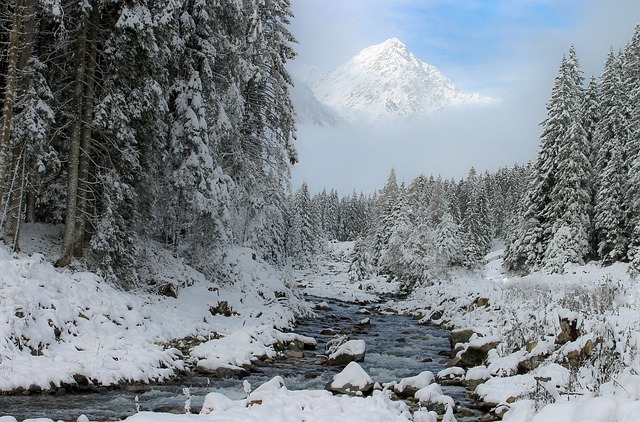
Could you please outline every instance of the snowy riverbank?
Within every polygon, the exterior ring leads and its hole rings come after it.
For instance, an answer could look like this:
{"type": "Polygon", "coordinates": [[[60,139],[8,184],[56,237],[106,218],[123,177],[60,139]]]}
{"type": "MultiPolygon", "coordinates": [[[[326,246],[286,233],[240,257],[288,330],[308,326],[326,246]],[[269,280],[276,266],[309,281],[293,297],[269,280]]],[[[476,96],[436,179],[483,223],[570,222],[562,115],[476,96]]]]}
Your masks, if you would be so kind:
{"type": "Polygon", "coordinates": [[[605,422],[638,420],[637,411],[640,407],[640,358],[638,351],[640,336],[639,307],[640,285],[628,276],[626,264],[617,264],[604,268],[594,264],[572,267],[563,275],[534,274],[524,277],[509,277],[501,271],[501,250],[487,256],[487,263],[483,271],[473,275],[463,272],[456,273],[450,279],[417,288],[408,300],[394,305],[399,311],[413,313],[424,322],[437,324],[454,329],[455,357],[452,364],[466,367],[466,378],[473,377],[482,382],[475,390],[479,398],[495,405],[495,412],[509,422],[590,420],[605,422]]]}
{"type": "MultiPolygon", "coordinates": [[[[628,276],[627,265],[619,263],[605,268],[592,264],[570,268],[564,275],[537,273],[524,277],[507,276],[502,270],[502,250],[498,247],[486,257],[486,266],[475,274],[462,270],[454,272],[449,279],[418,287],[405,301],[388,302],[385,306],[414,316],[424,323],[440,325],[452,329],[456,356],[452,362],[465,367],[454,366],[449,371],[470,386],[480,399],[490,403],[494,413],[508,422],[561,422],[572,421],[625,422],[640,421],[640,356],[637,351],[640,344],[640,283],[628,276]]],[[[351,244],[336,245],[333,261],[319,262],[319,272],[305,278],[308,282],[307,290],[330,297],[365,298],[368,293],[393,291],[397,286],[381,278],[373,278],[357,284],[350,283],[346,275],[336,275],[348,268],[347,260],[335,262],[351,244]],[[336,274],[327,278],[320,274],[331,268],[336,274]]]]}
{"type": "Polygon", "coordinates": [[[297,314],[309,312],[306,305],[284,273],[263,262],[255,260],[251,250],[240,248],[230,251],[225,261],[225,271],[234,284],[209,282],[199,273],[175,259],[160,266],[150,262],[149,270],[166,279],[190,279],[188,287],[180,288],[175,298],[141,291],[127,292],[116,289],[95,274],[56,269],[39,253],[10,255],[3,246],[0,250],[0,391],[31,392],[84,389],[127,382],[148,382],[165,380],[183,371],[197,367],[203,371],[241,371],[257,359],[275,356],[274,343],[290,343],[293,334],[280,331],[291,326],[297,314]]]}

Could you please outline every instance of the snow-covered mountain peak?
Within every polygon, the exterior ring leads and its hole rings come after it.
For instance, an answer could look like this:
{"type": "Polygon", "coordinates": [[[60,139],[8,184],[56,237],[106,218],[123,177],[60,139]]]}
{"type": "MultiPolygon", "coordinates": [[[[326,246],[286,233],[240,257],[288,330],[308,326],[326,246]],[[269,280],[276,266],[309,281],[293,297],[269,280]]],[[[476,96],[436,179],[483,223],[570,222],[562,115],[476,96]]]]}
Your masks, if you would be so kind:
{"type": "Polygon", "coordinates": [[[314,91],[320,101],[336,110],[342,116],[349,121],[405,118],[419,118],[441,109],[457,106],[489,101],[478,94],[463,93],[435,67],[420,60],[397,38],[391,38],[379,44],[365,48],[347,62],[315,84],[314,91]]]}
{"type": "Polygon", "coordinates": [[[359,52],[354,58],[363,61],[379,60],[390,61],[396,60],[405,61],[417,60],[417,59],[398,38],[391,38],[379,44],[368,47],[359,52]]]}

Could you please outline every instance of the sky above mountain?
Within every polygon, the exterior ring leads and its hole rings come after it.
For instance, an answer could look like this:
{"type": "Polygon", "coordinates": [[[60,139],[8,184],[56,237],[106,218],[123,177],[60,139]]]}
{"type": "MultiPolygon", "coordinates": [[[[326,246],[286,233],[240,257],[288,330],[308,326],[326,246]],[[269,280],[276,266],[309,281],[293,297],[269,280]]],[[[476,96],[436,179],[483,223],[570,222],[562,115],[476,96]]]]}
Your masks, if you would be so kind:
{"type": "Polygon", "coordinates": [[[395,167],[400,178],[408,182],[420,173],[459,178],[472,166],[482,171],[535,159],[540,129],[538,124],[545,116],[545,107],[560,60],[573,43],[576,49],[585,77],[600,74],[609,48],[620,49],[631,38],[635,25],[640,23],[640,3],[636,0],[496,0],[292,0],[293,18],[291,29],[298,41],[298,57],[290,66],[294,73],[309,66],[328,73],[347,61],[364,48],[397,37],[421,60],[435,66],[461,90],[501,99],[500,104],[450,114],[430,122],[401,126],[350,128],[346,130],[299,127],[298,146],[302,162],[294,170],[294,188],[306,179],[312,190],[336,188],[343,194],[355,189],[370,192],[382,185],[391,167],[395,167]],[[368,160],[355,159],[358,154],[367,156],[368,160]]]}

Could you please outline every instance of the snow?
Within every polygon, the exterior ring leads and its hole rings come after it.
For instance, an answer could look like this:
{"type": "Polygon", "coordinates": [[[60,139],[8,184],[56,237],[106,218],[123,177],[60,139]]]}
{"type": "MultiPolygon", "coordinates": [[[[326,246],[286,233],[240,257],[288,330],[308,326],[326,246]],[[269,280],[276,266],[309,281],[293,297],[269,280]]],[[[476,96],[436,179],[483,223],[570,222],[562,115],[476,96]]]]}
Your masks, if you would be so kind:
{"type": "Polygon", "coordinates": [[[401,393],[406,389],[404,388],[410,387],[419,390],[435,382],[435,378],[432,372],[428,371],[424,371],[419,374],[415,376],[411,377],[404,378],[394,386],[395,390],[401,393]]]}
{"type": "Polygon", "coordinates": [[[491,374],[485,365],[481,365],[476,367],[475,367],[468,370],[465,376],[465,380],[485,380],[491,378],[491,374]]]}
{"type": "Polygon", "coordinates": [[[403,422],[410,421],[410,413],[405,403],[392,401],[386,392],[374,391],[372,397],[333,396],[329,391],[319,390],[291,391],[278,380],[268,382],[264,389],[260,387],[246,399],[233,401],[215,393],[207,395],[202,411],[199,415],[187,414],[179,415],[141,412],[125,420],[132,422],[149,422],[153,421],[182,422],[198,420],[236,422],[254,421],[258,422],[271,421],[335,421],[346,420],[356,422],[403,422]]]}
{"type": "MultiPolygon", "coordinates": [[[[503,420],[523,422],[586,420],[619,421],[635,418],[626,409],[639,409],[635,373],[640,372],[640,359],[636,351],[640,334],[640,324],[637,319],[640,285],[627,274],[627,265],[618,263],[605,268],[593,263],[566,266],[564,275],[537,272],[525,277],[508,276],[501,271],[502,250],[498,249],[487,255],[485,270],[475,274],[463,270],[453,271],[449,280],[437,281],[431,285],[418,287],[407,300],[394,304],[397,311],[422,315],[425,322],[434,313],[443,314],[438,322],[455,329],[471,329],[474,333],[469,341],[458,345],[462,349],[497,341],[498,347],[490,351],[485,365],[467,370],[465,380],[485,380],[474,391],[483,400],[509,409],[503,420]],[[563,338],[560,319],[576,321],[577,338],[563,338]],[[481,297],[488,300],[488,306],[477,306],[474,302],[481,297]],[[532,365],[532,370],[522,370],[522,364],[532,365]]],[[[449,369],[438,374],[438,379],[464,375],[464,369],[449,369]]]]}
{"type": "MultiPolygon", "coordinates": [[[[112,287],[95,274],[53,268],[44,254],[11,254],[0,247],[0,359],[0,389],[7,390],[38,385],[45,389],[64,383],[74,383],[73,375],[84,374],[91,382],[107,385],[125,380],[136,381],[163,380],[198,363],[210,369],[245,366],[257,358],[275,356],[274,344],[298,342],[312,345],[315,340],[285,331],[297,315],[310,310],[285,281],[283,274],[264,263],[253,260],[251,250],[239,248],[228,253],[227,264],[237,283],[233,286],[205,280],[201,274],[166,255],[149,253],[150,273],[163,274],[166,280],[185,279],[189,282],[179,287],[177,299],[144,292],[123,292],[112,287]],[[183,356],[176,345],[188,337],[196,341],[186,348],[190,356],[183,356]],[[275,300],[275,291],[286,292],[287,301],[275,300]],[[216,311],[224,301],[230,316],[216,311]],[[174,274],[161,271],[171,262],[174,274]]],[[[640,420],[640,359],[636,351],[640,341],[640,323],[637,318],[640,285],[627,275],[627,265],[617,264],[604,268],[591,264],[570,267],[562,276],[536,273],[526,277],[508,277],[499,270],[500,250],[488,258],[486,270],[477,275],[455,270],[449,280],[418,287],[406,301],[386,302],[385,307],[427,318],[437,311],[443,315],[438,320],[449,327],[475,331],[468,342],[460,344],[463,348],[498,341],[500,346],[490,351],[485,364],[467,370],[455,367],[438,372],[437,379],[456,377],[481,382],[474,391],[482,399],[508,410],[502,419],[508,422],[570,421],[627,422],[640,420]],[[558,343],[561,318],[577,321],[577,338],[558,343]],[[594,351],[576,370],[567,364],[570,358],[594,351]],[[520,364],[535,360],[535,369],[518,374],[520,364]],[[478,298],[488,299],[488,306],[473,305],[478,298]],[[606,377],[601,373],[606,364],[611,371],[606,377]]],[[[246,386],[247,399],[233,400],[214,392],[207,396],[201,415],[137,414],[130,420],[341,420],[435,420],[432,413],[418,410],[412,417],[405,403],[390,400],[387,390],[375,391],[371,397],[337,397],[326,391],[289,391],[278,377],[256,389],[246,386]]],[[[367,303],[398,286],[380,277],[361,283],[350,283],[345,276],[351,244],[335,244],[330,256],[319,260],[315,271],[299,270],[294,275],[306,292],[367,303]]],[[[391,383],[397,389],[420,388],[414,397],[421,402],[440,403],[449,409],[442,420],[451,420],[452,401],[433,380],[433,374],[426,372],[391,383]]],[[[337,383],[348,382],[359,386],[371,379],[354,362],[333,380],[337,383]]],[[[341,345],[351,353],[365,352],[365,342],[355,341],[341,345]]],[[[25,251],[43,241],[27,236],[25,251]]],[[[14,422],[11,417],[3,417],[0,422],[14,422]]],[[[38,248],[49,255],[48,248],[38,248]]]]}
{"type": "Polygon", "coordinates": [[[440,386],[440,385],[434,383],[422,388],[415,393],[415,398],[422,403],[441,404],[445,405],[448,407],[453,407],[455,403],[451,397],[444,395],[440,386]]]}
{"type": "MultiPolygon", "coordinates": [[[[286,277],[265,263],[252,260],[252,250],[241,248],[229,251],[226,263],[239,282],[232,286],[208,281],[200,274],[178,261],[164,262],[164,279],[186,279],[190,284],[179,290],[177,299],[144,292],[125,292],[114,288],[95,274],[55,269],[44,256],[38,253],[13,255],[0,248],[0,366],[0,390],[8,391],[35,385],[45,390],[65,384],[75,385],[74,375],[84,375],[92,384],[111,385],[124,381],[148,382],[168,379],[180,371],[189,370],[190,364],[175,345],[184,338],[194,339],[193,356],[209,369],[244,365],[261,356],[275,356],[274,343],[297,341],[310,344],[315,340],[280,331],[290,327],[297,313],[309,311],[283,281],[286,277]],[[223,301],[234,312],[229,316],[213,313],[223,301]],[[286,292],[287,301],[276,299],[275,292],[286,292]]],[[[43,242],[34,236],[24,241],[25,251],[43,242]]],[[[159,266],[149,272],[159,272],[159,266]]]]}
{"type": "Polygon", "coordinates": [[[349,340],[342,344],[337,347],[336,350],[329,355],[328,359],[332,360],[340,356],[345,355],[355,356],[364,355],[366,352],[366,344],[364,340],[349,340]]]}
{"type": "Polygon", "coordinates": [[[331,383],[331,387],[339,389],[343,388],[348,385],[355,387],[361,390],[369,385],[373,385],[373,381],[371,378],[357,362],[350,362],[341,372],[334,376],[331,383]]]}
{"type": "Polygon", "coordinates": [[[388,119],[414,117],[423,117],[438,110],[451,107],[472,104],[485,104],[493,101],[478,94],[467,94],[462,92],[435,67],[418,59],[396,37],[379,44],[366,48],[337,69],[317,82],[312,88],[320,102],[338,111],[345,120],[374,122],[380,119],[388,119]]]}

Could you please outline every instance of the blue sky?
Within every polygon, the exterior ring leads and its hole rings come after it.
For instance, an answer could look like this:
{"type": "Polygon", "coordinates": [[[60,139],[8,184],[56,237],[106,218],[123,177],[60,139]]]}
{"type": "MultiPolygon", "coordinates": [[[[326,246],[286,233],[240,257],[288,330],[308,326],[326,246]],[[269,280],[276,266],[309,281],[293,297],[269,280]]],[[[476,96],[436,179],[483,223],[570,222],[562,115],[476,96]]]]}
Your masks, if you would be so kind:
{"type": "MultiPolygon", "coordinates": [[[[300,55],[291,68],[310,65],[328,73],[364,48],[392,37],[398,37],[420,59],[436,66],[462,90],[504,99],[503,106],[451,118],[446,123],[466,127],[465,131],[449,131],[447,127],[419,129],[428,132],[430,144],[444,151],[446,145],[463,144],[470,150],[468,159],[449,162],[445,159],[417,162],[413,150],[428,153],[422,141],[411,132],[402,138],[416,138],[414,144],[407,144],[405,153],[386,154],[394,146],[378,142],[380,154],[396,158],[372,157],[372,163],[384,169],[384,176],[363,165],[360,170],[368,175],[359,180],[353,168],[343,169],[338,161],[331,162],[331,151],[323,151],[321,142],[328,137],[340,138],[340,134],[317,133],[301,127],[299,143],[302,161],[294,173],[294,185],[307,178],[311,187],[340,184],[342,191],[350,192],[349,182],[358,190],[372,191],[372,183],[382,184],[392,165],[408,181],[421,173],[441,174],[446,177],[461,177],[472,164],[482,171],[535,159],[540,128],[538,124],[545,116],[545,107],[560,60],[573,43],[576,49],[585,76],[599,75],[609,48],[620,49],[630,40],[636,24],[640,24],[640,0],[291,0],[295,17],[291,29],[299,42],[296,48],[300,55]],[[322,158],[332,169],[332,179],[321,173],[318,162],[322,158]],[[476,126],[478,130],[467,130],[476,126]]],[[[354,145],[351,152],[343,150],[343,154],[356,153],[359,145],[354,145]]],[[[349,134],[350,143],[358,135],[349,134]]]]}

